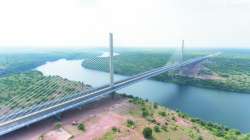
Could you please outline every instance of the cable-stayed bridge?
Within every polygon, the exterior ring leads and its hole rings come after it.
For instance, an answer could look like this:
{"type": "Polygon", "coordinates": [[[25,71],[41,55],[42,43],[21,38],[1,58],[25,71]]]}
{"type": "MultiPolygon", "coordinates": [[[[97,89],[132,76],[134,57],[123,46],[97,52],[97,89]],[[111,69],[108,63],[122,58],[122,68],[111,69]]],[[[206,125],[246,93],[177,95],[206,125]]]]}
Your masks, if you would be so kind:
{"type": "Polygon", "coordinates": [[[96,88],[84,87],[78,86],[74,83],[70,83],[70,88],[66,94],[59,94],[55,97],[54,94],[56,92],[58,84],[65,84],[67,80],[58,78],[57,80],[46,79],[42,79],[30,88],[23,91],[23,94],[10,100],[1,111],[0,115],[0,136],[40,121],[49,117],[59,115],[63,112],[72,109],[79,107],[87,103],[95,101],[112,93],[122,88],[124,88],[137,82],[162,74],[162,73],[180,70],[184,67],[197,64],[214,56],[219,54],[217,53],[201,57],[190,59],[186,61],[181,61],[178,63],[163,66],[144,72],[135,75],[118,81],[114,81],[113,72],[114,74],[113,61],[113,37],[110,33],[110,53],[109,57],[110,83],[96,88]],[[42,89],[43,86],[47,86],[46,91],[42,89]],[[26,94],[28,93],[35,93],[33,94],[26,94]],[[47,83],[53,83],[48,85],[47,83]]]}

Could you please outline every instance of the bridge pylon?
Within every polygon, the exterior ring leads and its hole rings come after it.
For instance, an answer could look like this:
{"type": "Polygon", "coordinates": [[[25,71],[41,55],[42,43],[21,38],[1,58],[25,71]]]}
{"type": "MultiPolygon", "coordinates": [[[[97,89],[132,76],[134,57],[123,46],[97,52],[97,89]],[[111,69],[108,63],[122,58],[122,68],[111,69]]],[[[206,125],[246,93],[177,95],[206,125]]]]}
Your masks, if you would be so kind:
{"type": "MultiPolygon", "coordinates": [[[[184,41],[183,39],[181,45],[180,55],[179,62],[180,64],[184,62],[184,44],[185,46],[184,41]]],[[[184,71],[183,73],[183,69],[180,69],[179,72],[180,75],[183,75],[184,71]]]]}
{"type": "Polygon", "coordinates": [[[109,43],[110,55],[109,59],[110,57],[109,63],[110,77],[110,87],[113,87],[114,83],[114,76],[113,61],[113,34],[111,33],[109,33],[109,43]]]}
{"type": "Polygon", "coordinates": [[[184,40],[182,40],[181,53],[181,57],[180,59],[181,61],[180,60],[181,64],[184,60],[184,47],[185,43],[184,45],[184,40]]]}

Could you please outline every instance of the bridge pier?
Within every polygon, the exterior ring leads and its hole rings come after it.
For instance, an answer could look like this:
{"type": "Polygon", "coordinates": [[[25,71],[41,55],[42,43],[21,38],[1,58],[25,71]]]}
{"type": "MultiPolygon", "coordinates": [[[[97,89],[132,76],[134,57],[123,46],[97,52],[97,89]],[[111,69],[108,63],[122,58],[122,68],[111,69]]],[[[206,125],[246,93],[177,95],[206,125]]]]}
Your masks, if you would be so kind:
{"type": "Polygon", "coordinates": [[[61,121],[62,119],[62,114],[60,113],[58,114],[57,114],[54,116],[56,120],[61,121]]]}
{"type": "Polygon", "coordinates": [[[82,106],[80,106],[76,108],[79,110],[82,110],[82,106]]]}
{"type": "Polygon", "coordinates": [[[111,94],[111,98],[114,99],[115,97],[116,92],[112,92],[111,94]]]}
{"type": "Polygon", "coordinates": [[[109,41],[110,45],[109,43],[110,51],[110,55],[109,66],[110,68],[109,67],[110,71],[110,87],[113,87],[114,83],[114,79],[113,72],[114,74],[113,65],[113,35],[111,32],[109,35],[109,39],[110,43],[109,41]]]}
{"type": "Polygon", "coordinates": [[[181,64],[184,60],[184,40],[182,40],[181,55],[181,64]]]}

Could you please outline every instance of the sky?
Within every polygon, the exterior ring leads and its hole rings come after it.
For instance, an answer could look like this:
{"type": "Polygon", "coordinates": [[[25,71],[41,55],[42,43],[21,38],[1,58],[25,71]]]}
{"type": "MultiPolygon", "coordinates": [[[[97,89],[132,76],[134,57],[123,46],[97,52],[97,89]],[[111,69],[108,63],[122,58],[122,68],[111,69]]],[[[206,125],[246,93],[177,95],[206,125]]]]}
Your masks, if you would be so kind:
{"type": "Polygon", "coordinates": [[[114,44],[117,46],[139,46],[143,47],[148,46],[173,46],[180,45],[181,40],[185,40],[187,46],[192,47],[250,47],[250,0],[0,0],[0,47],[25,47],[29,46],[36,47],[79,47],[108,46],[108,32],[114,33],[114,44]]]}

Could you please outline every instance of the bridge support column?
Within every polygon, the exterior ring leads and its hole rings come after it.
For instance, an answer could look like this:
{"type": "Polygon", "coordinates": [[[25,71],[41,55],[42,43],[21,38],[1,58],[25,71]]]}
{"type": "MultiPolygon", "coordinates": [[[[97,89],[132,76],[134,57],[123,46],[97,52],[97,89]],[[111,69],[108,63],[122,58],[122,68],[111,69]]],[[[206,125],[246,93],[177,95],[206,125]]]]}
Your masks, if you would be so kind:
{"type": "Polygon", "coordinates": [[[112,92],[111,94],[111,98],[114,99],[115,97],[116,92],[112,92]]]}
{"type": "Polygon", "coordinates": [[[184,40],[182,40],[182,44],[181,53],[181,64],[184,60],[184,40]]]}
{"type": "Polygon", "coordinates": [[[62,117],[61,113],[56,115],[55,116],[56,120],[61,121],[62,117]]]}
{"type": "Polygon", "coordinates": [[[113,34],[111,33],[109,33],[109,40],[110,54],[110,59],[109,63],[110,71],[110,87],[113,87],[114,81],[113,72],[114,74],[113,65],[113,34]]]}
{"type": "Polygon", "coordinates": [[[80,106],[76,108],[79,110],[82,110],[82,106],[80,106]]]}
{"type": "MultiPolygon", "coordinates": [[[[184,61],[184,40],[182,40],[182,43],[180,55],[180,62],[178,63],[183,63],[184,61]]],[[[183,69],[181,68],[179,72],[180,75],[183,75],[183,69]]]]}

